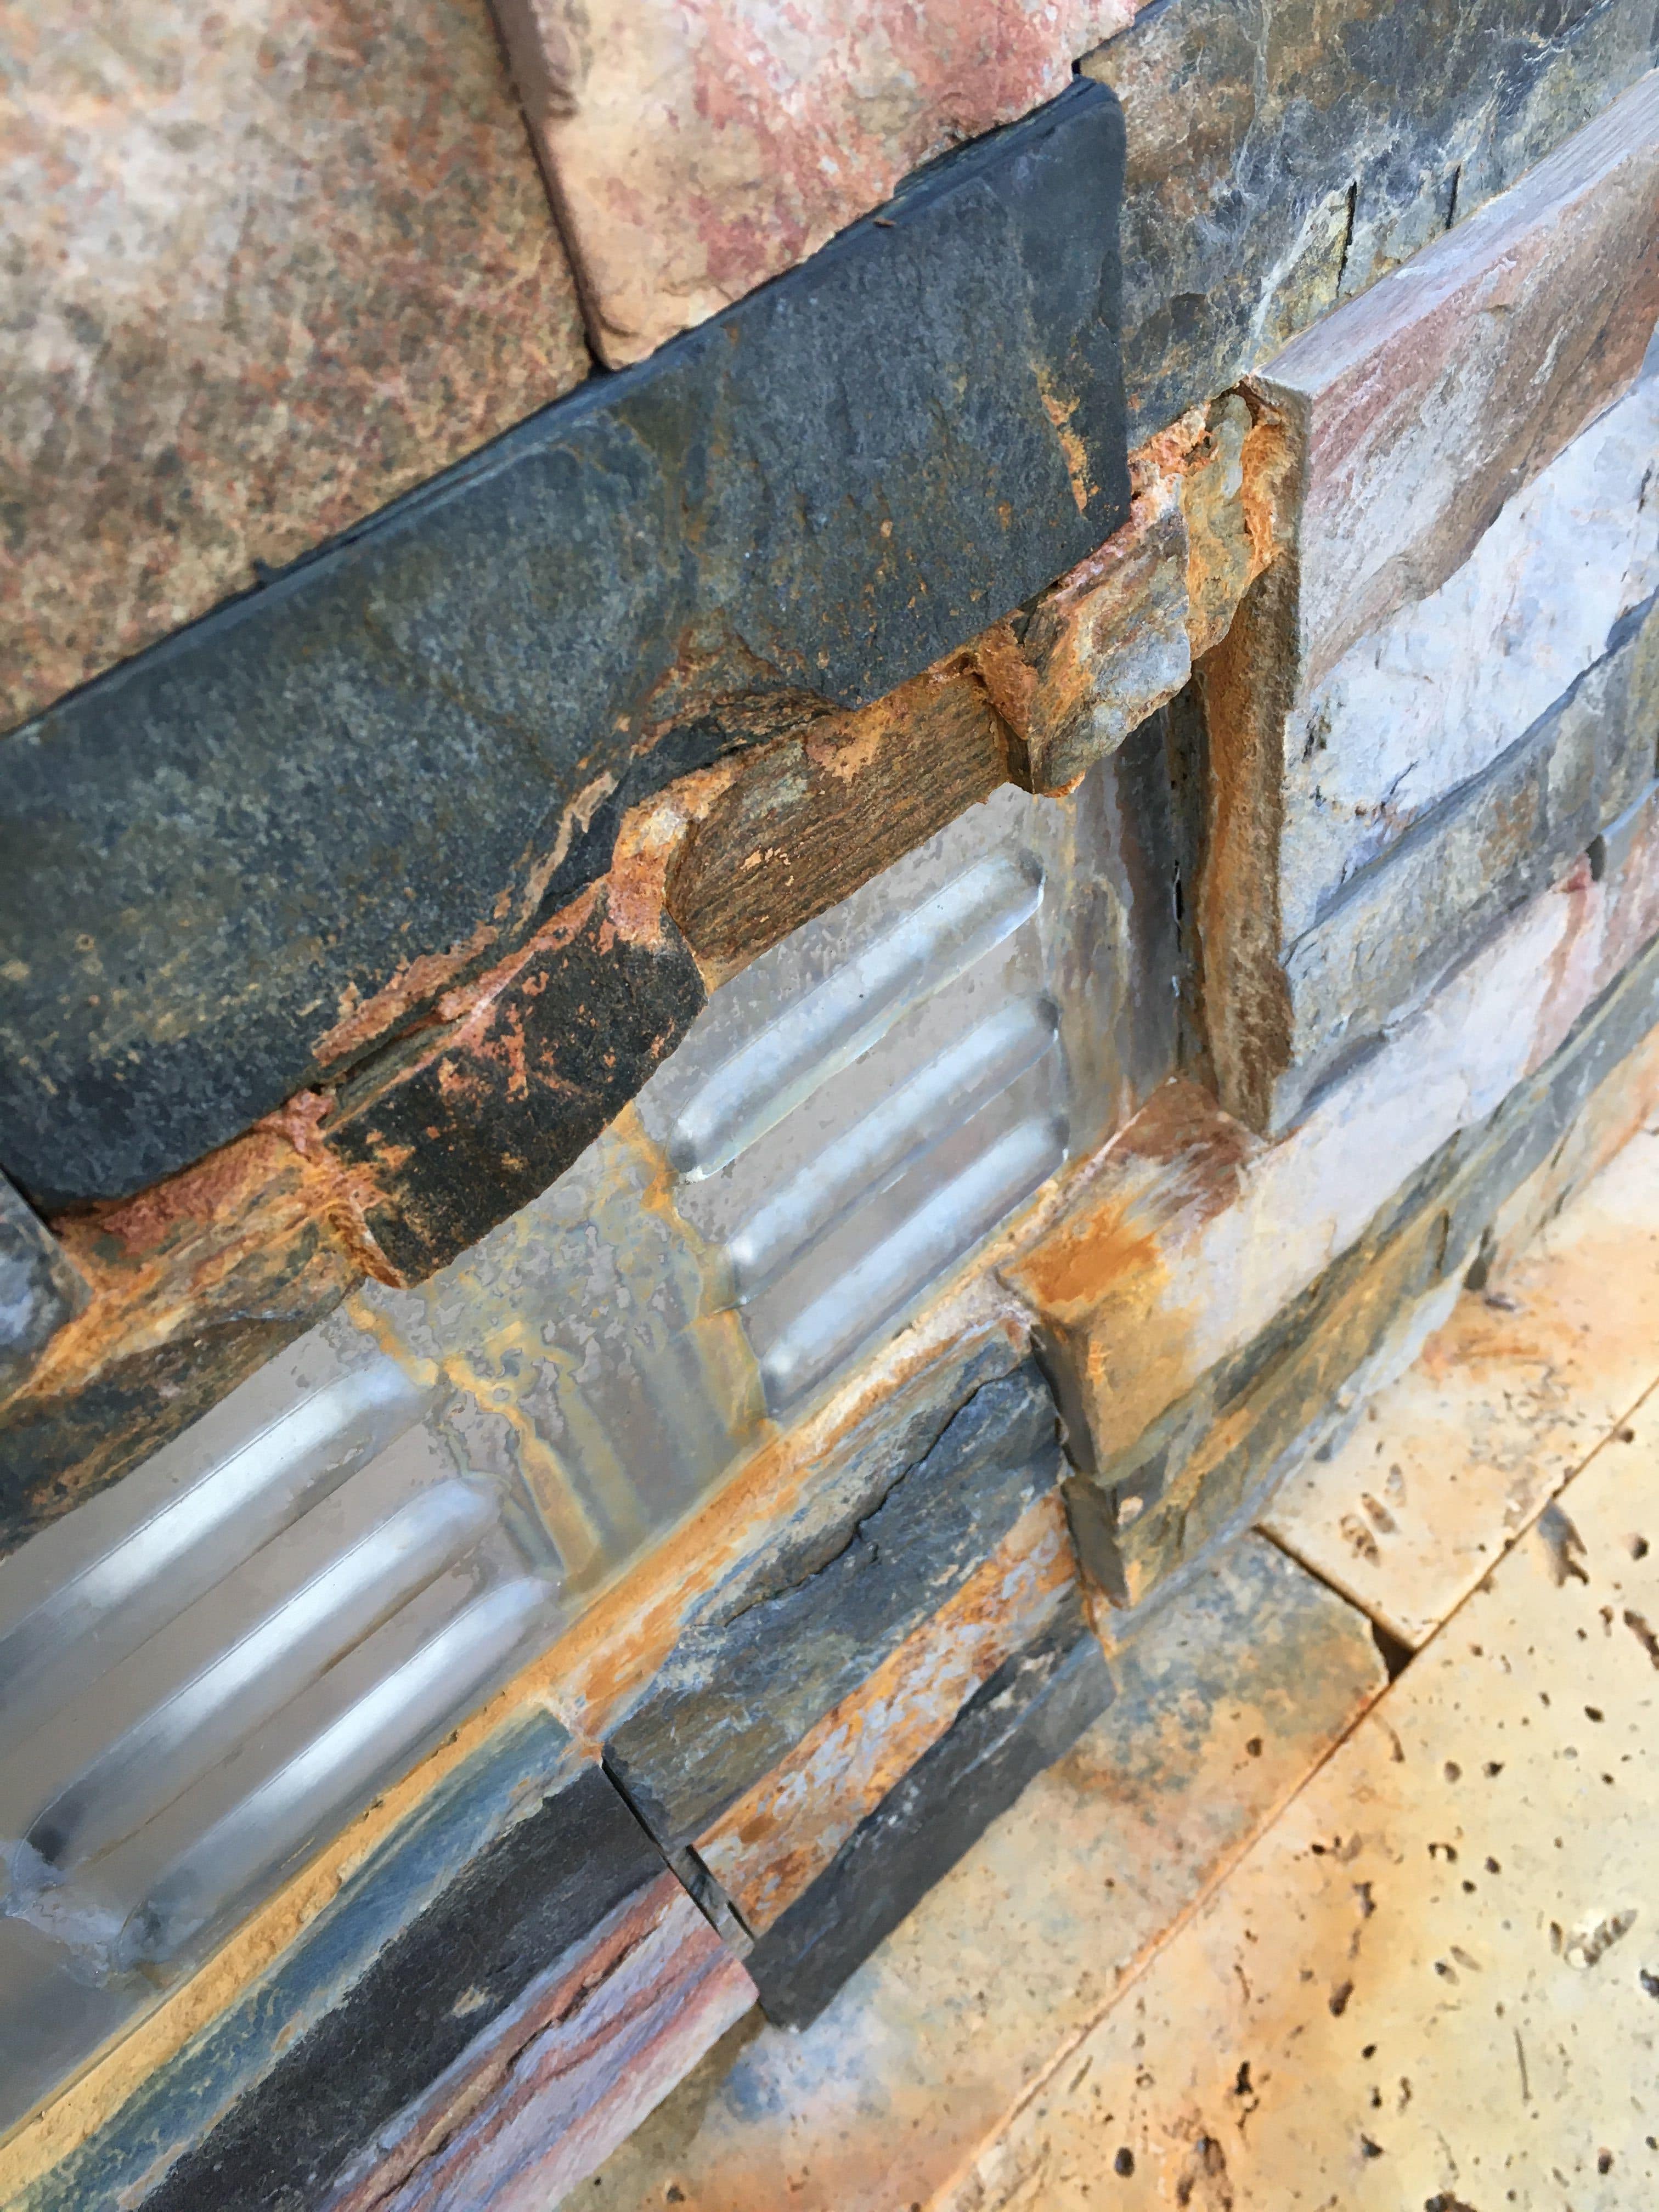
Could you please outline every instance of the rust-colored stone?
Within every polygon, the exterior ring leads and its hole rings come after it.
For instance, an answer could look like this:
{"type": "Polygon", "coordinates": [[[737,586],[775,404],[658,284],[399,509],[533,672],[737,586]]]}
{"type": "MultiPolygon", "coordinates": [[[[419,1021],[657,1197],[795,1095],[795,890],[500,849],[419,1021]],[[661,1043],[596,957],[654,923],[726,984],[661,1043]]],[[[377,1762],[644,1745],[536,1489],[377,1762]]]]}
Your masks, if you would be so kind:
{"type": "Polygon", "coordinates": [[[800,731],[744,761],[723,796],[690,831],[668,878],[667,905],[710,981],[719,981],[843,897],[1009,779],[1007,749],[1000,721],[964,656],[956,654],[863,710],[806,718],[800,731]]]}
{"type": "Polygon", "coordinates": [[[314,1124],[327,1102],[308,1096],[185,1172],[131,1200],[54,1222],[57,1237],[91,1291],[89,1304],[54,1337],[26,1387],[0,1412],[0,1551],[7,1551],[143,1459],[332,1307],[367,1273],[390,1273],[365,1228],[355,1182],[317,1144],[314,1124]]]}
{"type": "Polygon", "coordinates": [[[753,1935],[769,1928],[828,1865],[860,1823],[949,1727],[968,1697],[1054,1619],[1059,1598],[1075,1581],[1075,1565],[1059,1498],[1052,1493],[1033,1503],[995,1552],[944,1606],[811,1729],[779,1766],[753,1786],[696,1840],[696,1850],[753,1935]]]}

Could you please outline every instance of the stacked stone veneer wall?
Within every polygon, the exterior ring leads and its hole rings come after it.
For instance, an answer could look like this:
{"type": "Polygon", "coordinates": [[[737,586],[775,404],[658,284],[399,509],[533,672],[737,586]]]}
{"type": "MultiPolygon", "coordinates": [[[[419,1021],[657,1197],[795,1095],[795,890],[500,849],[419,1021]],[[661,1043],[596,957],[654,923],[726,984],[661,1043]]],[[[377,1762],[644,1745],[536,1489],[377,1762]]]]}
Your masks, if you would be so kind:
{"type": "MultiPolygon", "coordinates": [[[[1340,38],[1270,0],[1004,13],[816,11],[813,32],[622,0],[592,21],[514,3],[501,19],[525,122],[476,11],[457,50],[475,144],[493,143],[506,326],[539,299],[543,353],[494,378],[477,318],[439,327],[488,447],[392,441],[318,490],[351,381],[464,258],[429,167],[401,200],[313,70],[262,90],[267,171],[323,144],[359,188],[357,238],[428,224],[424,263],[368,334],[349,258],[301,258],[329,363],[287,427],[262,426],[258,499],[231,500],[266,334],[228,314],[210,357],[154,338],[145,401],[193,423],[176,514],[143,409],[108,446],[98,495],[171,556],[54,536],[87,471],[37,378],[11,533],[19,726],[1,741],[0,1549],[16,1583],[38,1538],[167,1453],[221,1451],[373,1358],[407,1384],[409,1448],[492,1484],[564,1576],[544,1632],[183,1951],[141,1976],[78,1961],[77,2017],[12,2049],[0,2196],[22,2207],[544,2206],[575,2185],[744,2011],[805,2024],[946,1867],[1112,1700],[1114,1657],[1491,1267],[1653,1103],[1659,1006],[1659,58],[1650,6],[1344,9],[1340,38]],[[788,1138],[802,1088],[765,1060],[721,1150],[717,1076],[917,917],[934,933],[890,1034],[822,1057],[817,1139],[788,1138]],[[970,1233],[905,1275],[892,1228],[806,1197],[813,1147],[949,1215],[992,1160],[1015,1161],[970,1233]],[[214,611],[283,498],[282,439],[302,456],[278,545],[308,557],[214,611]],[[937,917],[969,878],[1006,906],[994,980],[937,917]],[[971,1030],[1010,1070],[981,1121],[929,1078],[971,1030]],[[758,1221],[821,1295],[771,1322],[758,1221]]],[[[46,1937],[13,1899],[0,1926],[55,2024],[46,1937]]],[[[438,14],[404,31],[390,89],[444,73],[438,14]]],[[[37,128],[66,93],[50,51],[9,90],[37,128]]],[[[82,329],[40,248],[36,332],[82,329]]],[[[94,236],[97,192],[62,182],[63,222],[94,236]]],[[[210,130],[254,128],[184,72],[210,130]]],[[[442,368],[410,340],[398,355],[412,392],[442,368]]]]}

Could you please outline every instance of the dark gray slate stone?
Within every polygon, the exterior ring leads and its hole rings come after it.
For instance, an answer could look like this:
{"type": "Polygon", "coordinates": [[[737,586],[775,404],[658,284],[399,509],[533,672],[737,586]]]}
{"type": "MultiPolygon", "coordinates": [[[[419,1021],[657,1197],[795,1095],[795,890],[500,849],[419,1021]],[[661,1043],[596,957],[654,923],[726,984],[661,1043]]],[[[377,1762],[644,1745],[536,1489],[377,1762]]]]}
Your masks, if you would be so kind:
{"type": "Polygon", "coordinates": [[[0,1402],[22,1386],[44,1349],[64,1322],[86,1306],[87,1285],[48,1230],[3,1177],[0,1177],[0,1402]]]}
{"type": "Polygon", "coordinates": [[[1513,181],[1659,61],[1659,16],[1651,0],[1346,0],[1339,15],[1304,0],[1158,0],[1085,64],[1123,99],[1129,134],[1124,220],[1124,362],[1133,442],[1229,386],[1343,298],[1362,289],[1513,181]]]}
{"type": "Polygon", "coordinates": [[[896,1466],[884,1452],[884,1489],[852,1516],[816,1531],[810,1548],[781,1547],[751,1582],[747,1601],[692,1627],[677,1644],[642,1699],[605,1743],[605,1759],[644,1822],[670,1855],[681,1850],[953,1594],[1000,1541],[1030,1504],[1053,1487],[1061,1473],[1054,1403],[1035,1365],[1026,1361],[1011,1374],[982,1382],[918,1460],[896,1466]]]}
{"type": "Polygon", "coordinates": [[[1423,816],[1387,854],[1343,885],[1340,896],[1286,956],[1293,1064],[1275,1087],[1273,1127],[1291,1125],[1319,1088],[1382,1041],[1386,1028],[1421,1001],[1506,912],[1558,879],[1646,790],[1659,770],[1659,596],[1620,618],[1604,655],[1532,729],[1482,774],[1423,816]]]}
{"type": "Polygon", "coordinates": [[[553,1962],[568,1954],[622,1903],[664,1874],[662,1859],[599,1768],[574,1756],[567,1734],[544,1716],[518,1727],[456,1772],[408,1826],[374,1855],[266,1977],[144,2084],[105,2130],[26,2194],[19,2212],[59,2212],[142,2198],[146,2212],[290,2212],[322,2203],[338,2170],[553,1962]],[[145,2194],[143,2182],[161,2165],[167,2170],[145,2194]]]}
{"type": "Polygon", "coordinates": [[[860,704],[893,688],[1074,565],[1125,519],[1128,485],[1117,341],[1122,121],[1109,94],[1080,84],[1034,116],[945,159],[817,256],[635,369],[590,383],[315,558],[88,686],[8,739],[0,793],[0,934],[16,965],[0,989],[0,1047],[13,1076],[0,1116],[0,1160],[41,1206],[130,1192],[191,1159],[349,1059],[324,1041],[343,1015],[378,994],[418,956],[447,956],[487,935],[480,968],[605,869],[621,807],[750,737],[774,694],[860,704]]]}
{"type": "Polygon", "coordinates": [[[1061,1756],[1112,1701],[1113,1686],[1105,1662],[1073,1594],[1061,1619],[982,1685],[947,1730],[854,1832],[830,1864],[756,1944],[745,1960],[769,2018],[782,2027],[804,2027],[823,2010],[848,1978],[1039,1772],[1061,1756]]]}
{"type": "Polygon", "coordinates": [[[344,1090],[324,1135],[337,1155],[366,1170],[363,1212],[380,1250],[408,1281],[423,1280],[545,1189],[581,1154],[683,1036],[707,999],[700,973],[676,926],[664,915],[656,945],[635,945],[611,930],[603,885],[577,931],[532,952],[507,985],[464,1024],[417,1032],[404,1053],[384,1054],[344,1090]]]}

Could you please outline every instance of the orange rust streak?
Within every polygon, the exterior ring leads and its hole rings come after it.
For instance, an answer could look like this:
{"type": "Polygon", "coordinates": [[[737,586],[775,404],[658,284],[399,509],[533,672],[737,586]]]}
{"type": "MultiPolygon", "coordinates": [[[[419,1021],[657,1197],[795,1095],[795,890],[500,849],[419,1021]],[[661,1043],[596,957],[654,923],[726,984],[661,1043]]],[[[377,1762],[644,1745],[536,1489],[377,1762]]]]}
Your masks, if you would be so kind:
{"type": "Polygon", "coordinates": [[[750,1930],[759,1933],[772,1923],[833,1858],[846,1838],[949,1727],[967,1698],[1052,1617],[1057,1595],[1075,1581],[1075,1565],[1060,1500],[1052,1494],[1034,1503],[995,1553],[942,1607],[809,1731],[779,1768],[755,1785],[696,1845],[699,1856],[724,1887],[750,1930]]]}

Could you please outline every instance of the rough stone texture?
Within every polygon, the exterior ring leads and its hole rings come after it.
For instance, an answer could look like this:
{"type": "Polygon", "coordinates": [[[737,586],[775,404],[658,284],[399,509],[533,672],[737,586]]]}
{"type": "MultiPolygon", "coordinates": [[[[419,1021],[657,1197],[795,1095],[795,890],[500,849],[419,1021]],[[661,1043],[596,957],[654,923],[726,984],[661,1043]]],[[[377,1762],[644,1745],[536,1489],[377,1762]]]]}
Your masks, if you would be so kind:
{"type": "Polygon", "coordinates": [[[7,464],[0,540],[1,729],[364,517],[579,382],[589,367],[574,287],[483,0],[422,0],[392,21],[353,0],[233,0],[210,18],[168,0],[143,15],[101,1],[64,14],[9,4],[1,22],[0,131],[8,374],[0,428],[7,464]]]}
{"type": "MultiPolygon", "coordinates": [[[[664,1849],[672,1855],[694,1840],[967,1581],[1038,1497],[1053,1489],[1060,1470],[1054,1403],[1033,1366],[984,1380],[957,1412],[935,1413],[922,1454],[891,1463],[892,1443],[907,1442],[929,1418],[926,1406],[912,1407],[885,1455],[866,1453],[866,1491],[850,1490],[842,1514],[808,1536],[789,1535],[749,1562],[741,1586],[724,1590],[708,1617],[684,1632],[641,1699],[605,1739],[605,1762],[664,1849]]],[[[1006,1361],[988,1347],[987,1364],[1006,1361]]]]}
{"type": "Polygon", "coordinates": [[[1637,375],[1659,300],[1659,76],[1652,76],[1465,224],[1291,345],[1249,383],[1254,404],[1271,410],[1295,459],[1300,499],[1294,554],[1259,580],[1201,672],[1209,798],[1196,908],[1206,1017],[1222,1103],[1255,1127],[1288,1128],[1321,1082],[1365,1046],[1521,885],[1482,884],[1459,862],[1494,863],[1496,846],[1527,842],[1515,809],[1482,832],[1465,813],[1434,864],[1421,844],[1407,872],[1437,876],[1434,910],[1413,916],[1413,884],[1373,884],[1367,898],[1389,902],[1390,928],[1379,939],[1363,905],[1334,943],[1306,942],[1358,878],[1522,738],[1620,639],[1621,621],[1659,585],[1659,514],[1650,476],[1659,423],[1659,380],[1637,375]]]}
{"type": "Polygon", "coordinates": [[[920,844],[1010,778],[1006,733],[967,656],[954,656],[857,713],[813,714],[799,731],[744,761],[726,789],[690,830],[669,870],[666,905],[705,971],[716,977],[738,969],[920,844]]]}
{"type": "Polygon", "coordinates": [[[1361,0],[1343,8],[1340,27],[1297,0],[1164,0],[1084,63],[1122,98],[1130,130],[1125,210],[1125,363],[1133,437],[1139,440],[1234,383],[1346,297],[1359,291],[1513,182],[1659,61],[1659,39],[1650,0],[1478,0],[1453,7],[1439,0],[1361,0]]]}
{"type": "Polygon", "coordinates": [[[1484,1121],[1454,1139],[1381,1209],[1361,1238],[1240,1352],[1219,1364],[1117,1458],[1066,1487],[1080,1561],[1100,1589],[1127,1613],[1097,1621],[1109,1638],[1135,1636],[1145,1614],[1132,1608],[1164,1604],[1214,1544],[1261,1509],[1279,1482],[1344,1451],[1365,1399],[1411,1361],[1425,1336],[1452,1314],[1462,1280],[1491,1275],[1521,1237],[1535,1232],[1539,1208],[1562,1203],[1593,1176],[1607,1145],[1627,1134],[1651,1075],[1659,1015],[1659,950],[1651,950],[1604,995],[1558,1054],[1484,1121]]]}
{"type": "Polygon", "coordinates": [[[88,1287],[48,1230],[4,1179],[0,1176],[0,1402],[11,1396],[27,1380],[52,1338],[88,1303],[88,1287]]]}
{"type": "Polygon", "coordinates": [[[1312,690],[1362,635],[1439,587],[1464,562],[1503,507],[1632,382],[1659,315],[1659,73],[1656,71],[1508,191],[1344,309],[1294,342],[1251,382],[1298,431],[1306,457],[1297,532],[1301,682],[1312,690]]]}
{"type": "MultiPolygon", "coordinates": [[[[1607,1433],[1622,1426],[1659,1376],[1659,1134],[1642,1131],[1544,1231],[1538,1245],[1493,1283],[1468,1292],[1405,1376],[1372,1401],[1350,1437],[1326,1463],[1309,1464],[1284,1486],[1264,1523],[1274,1538],[1409,1646],[1419,1648],[1607,1433]]],[[[1652,1048],[1634,1057],[1649,1116],[1659,1103],[1659,1056],[1652,1048]]]]}
{"type": "Polygon", "coordinates": [[[143,1461],[337,1304],[377,1261],[347,1182],[316,1149],[306,1111],[309,1100],[288,1116],[273,1118],[151,1194],[56,1223],[57,1237],[91,1293],[85,1310],[57,1333],[24,1386],[0,1410],[0,1554],[143,1461]]]}
{"type": "Polygon", "coordinates": [[[1659,374],[1654,374],[1590,427],[1502,511],[1463,564],[1433,592],[1391,612],[1297,702],[1284,732],[1284,819],[1279,847],[1279,928],[1287,948],[1313,926],[1352,876],[1385,854],[1437,801],[1487,767],[1523,735],[1615,641],[1620,618],[1659,591],[1659,488],[1653,459],[1659,445],[1659,374]]]}
{"type": "Polygon", "coordinates": [[[331,2212],[447,2212],[447,2208],[488,2205],[493,2212],[542,2212],[591,2173],[756,1999],[753,1983],[672,1875],[665,1873],[611,1917],[601,1931],[537,1978],[507,2021],[476,2041],[434,2087],[382,2132],[360,2176],[352,2172],[329,2200],[331,2212]]]}
{"type": "Polygon", "coordinates": [[[1116,342],[1121,121],[1109,94],[1079,86],[1033,118],[951,157],[808,264],[635,372],[591,383],[344,543],[91,686],[7,742],[3,880],[15,886],[0,1029],[16,1076],[0,1129],[0,1159],[38,1202],[119,1195],[203,1153],[322,1073],[340,1071],[503,955],[604,872],[626,805],[775,725],[778,697],[859,706],[918,672],[1094,550],[1128,511],[1116,342]]]}
{"type": "Polygon", "coordinates": [[[343,1090],[322,1139],[340,1159],[363,1170],[362,1200],[368,1225],[380,1249],[404,1279],[421,1281],[546,1189],[582,1153],[684,1036],[708,995],[693,958],[671,920],[653,909],[641,928],[605,882],[584,894],[488,977],[458,1019],[417,1030],[403,1053],[386,1056],[343,1090]]]}
{"type": "Polygon", "coordinates": [[[1245,400],[1233,393],[1190,414],[1130,456],[1134,495],[1129,522],[1038,602],[977,641],[973,653],[985,685],[1013,737],[1016,779],[1038,792],[1066,792],[1186,684],[1194,660],[1224,635],[1247,589],[1290,536],[1283,507],[1291,456],[1275,422],[1255,422],[1245,400]]]}
{"type": "Polygon", "coordinates": [[[1644,1408],[1630,1443],[1611,1440],[1402,1675],[1127,1996],[1073,2051],[973,2174],[942,2200],[951,2212],[1085,2211],[1109,2203],[1275,2212],[1296,2202],[1373,2212],[1492,2206],[1618,2212],[1651,2201],[1659,2175],[1650,2087],[1656,2046],[1652,1735],[1659,1713],[1652,1626],[1659,1617],[1659,1441],[1644,1408]]]}
{"type": "Polygon", "coordinates": [[[1389,854],[1352,878],[1284,958],[1291,1066],[1275,1086],[1274,1120],[1286,1122],[1325,1079],[1377,1041],[1470,952],[1495,920],[1559,875],[1642,795],[1659,769],[1659,599],[1651,599],[1615,625],[1611,649],[1576,682],[1563,700],[1481,774],[1420,816],[1389,854]]]}
{"type": "MultiPolygon", "coordinates": [[[[1069,1449],[1088,1474],[1107,1469],[1218,1362],[1241,1350],[1362,1235],[1382,1194],[1401,1190],[1449,1139],[1480,1122],[1554,1054],[1656,927],[1653,799],[1642,803],[1625,860],[1596,881],[1587,862],[1509,917],[1482,949],[1376,1053],[1324,1094],[1291,1138],[1264,1146],[1187,1084],[1168,1085],[1110,1148],[1101,1172],[1037,1245],[1004,1270],[1008,1282],[1031,1306],[1067,1425],[1069,1449]]],[[[1646,962],[1631,989],[1646,986],[1646,962]]]]}
{"type": "MultiPolygon", "coordinates": [[[[805,732],[764,741],[767,717],[756,714],[755,744],[715,768],[683,777],[624,819],[611,872],[597,891],[618,975],[593,970],[598,995],[626,984],[628,967],[657,988],[627,1001],[629,1016],[674,1023],[699,987],[674,945],[678,921],[708,982],[715,983],[1001,782],[1015,760],[1041,757],[1050,696],[1069,714],[1073,690],[1050,683],[1054,662],[1018,663],[1024,687],[1012,698],[1006,634],[1000,626],[869,708],[845,714],[781,703],[777,718],[805,732]]],[[[526,1080],[516,1022],[532,1036],[576,1018],[581,994],[563,992],[556,1012],[545,1003],[546,961],[514,955],[478,981],[441,994],[432,1023],[351,1080],[314,1163],[341,1157],[349,1170],[343,1187],[319,1179],[324,1221],[349,1225],[348,1243],[380,1273],[422,1277],[460,1236],[479,1236],[561,1158],[569,1140],[592,1122],[526,1080]],[[408,1158],[377,1158],[363,1135],[382,1110],[414,1123],[408,1158]],[[433,1081],[454,1067],[472,1079],[465,1098],[491,1109],[474,1124],[433,1081]],[[507,1045],[507,1057],[478,1054],[478,1039],[507,1045]],[[418,1096],[433,1108],[424,1122],[410,1112],[418,1096]]],[[[1164,483],[1176,466],[1187,532],[1187,625],[1194,652],[1227,620],[1275,532],[1276,452],[1236,398],[1135,456],[1137,482],[1164,483]]],[[[70,1439],[74,1383],[66,1371],[38,1460],[67,1475],[100,1441],[100,1409],[150,1448],[228,1389],[281,1337],[259,1334],[242,1345],[209,1273],[175,1276],[167,1300],[171,1338],[210,1334],[222,1389],[205,1367],[174,1401],[166,1364],[130,1374],[121,1396],[84,1407],[70,1439]],[[189,1310],[191,1281],[204,1302],[199,1315],[189,1310]]],[[[1125,847],[1125,898],[1141,927],[1168,896],[1166,749],[1155,724],[1124,737],[1146,701],[1113,684],[1141,603],[1117,604],[1120,629],[1096,619],[1086,589],[1073,603],[1099,655],[1090,735],[1119,750],[1110,801],[1125,847]]],[[[1138,1095],[1169,1066],[1168,1024],[1159,997],[1165,950],[1150,939],[1131,965],[1158,981],[1147,990],[1121,963],[1123,1007],[1107,1042],[1139,1064],[1138,1095]]],[[[214,1194],[216,1246],[325,1234],[315,1223],[271,1213],[252,1170],[214,1194]]],[[[137,1202],[148,1212],[191,1216],[202,1188],[191,1169],[137,1202]]],[[[607,1066],[602,1088],[613,1102],[632,1078],[607,1066]]],[[[270,1154],[279,1183],[291,1172],[291,1155],[282,1146],[270,1154]]],[[[1071,615],[1045,629],[1066,652],[1071,615]]],[[[1133,518],[1108,545],[1136,538],[1142,520],[1133,518]]],[[[117,1335],[139,1317],[131,1309],[109,1322],[117,1335]]],[[[325,1101],[301,1102],[301,1120],[316,1118],[325,1101]]],[[[244,1317],[248,1330],[262,1327],[257,1304],[244,1317]]],[[[294,1301],[295,1328],[310,1310],[294,1301]]]]}
{"type": "Polygon", "coordinates": [[[1110,1703],[1114,1686],[1074,1592],[1056,1620],[997,1669],[970,1697],[950,1727],[854,1832],[823,1873],[757,1942],[748,1964],[768,2017],[780,2026],[799,2028],[817,2017],[850,1976],[1036,1775],[1062,1755],[1110,1703]]]}
{"type": "Polygon", "coordinates": [[[777,1767],[750,1788],[696,1840],[696,1856],[750,1934],[760,1935],[822,1874],[864,1820],[952,1724],[963,1705],[994,1674],[1075,1607],[1076,1568],[1060,1501],[1053,1493],[1034,1503],[986,1562],[940,1607],[805,1735],[777,1767]]]}
{"type": "Polygon", "coordinates": [[[753,2023],[725,2040],[582,2193],[598,2212],[655,2212],[668,2200],[705,2212],[748,2212],[783,2201],[806,2212],[881,2212],[931,2198],[1003,2123],[1021,2099],[1349,1728],[1387,1679],[1363,1617],[1260,1539],[1247,1539],[1111,1664],[1117,1698],[1065,1759],[1038,1778],[882,1945],[824,2014],[800,2035],[753,2023]]]}
{"type": "Polygon", "coordinates": [[[495,0],[532,130],[553,184],[580,271],[596,345],[612,367],[633,362],[806,257],[888,197],[905,173],[960,143],[1023,115],[1066,89],[1076,57],[1132,20],[1136,0],[1065,0],[1048,9],[997,0],[944,9],[836,1],[789,15],[735,1],[611,0],[592,10],[561,0],[495,0]]]}
{"type": "MultiPolygon", "coordinates": [[[[384,2130],[400,2132],[410,2101],[465,2056],[510,2007],[516,2016],[501,2032],[533,2037],[556,1979],[563,1984],[566,2006],[649,1936],[664,1899],[662,1862],[599,1767],[588,1765],[555,1793],[532,1793],[515,1826],[456,1868],[449,1886],[385,1944],[306,2033],[284,2035],[282,2056],[167,2172],[144,2199],[148,2212],[321,2204],[337,2185],[356,2183],[356,2154],[384,2130]]],[[[504,2050],[492,2036],[482,2063],[500,2063],[504,2050]]]]}

